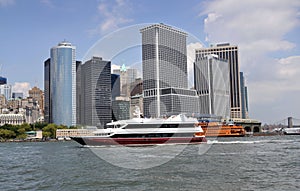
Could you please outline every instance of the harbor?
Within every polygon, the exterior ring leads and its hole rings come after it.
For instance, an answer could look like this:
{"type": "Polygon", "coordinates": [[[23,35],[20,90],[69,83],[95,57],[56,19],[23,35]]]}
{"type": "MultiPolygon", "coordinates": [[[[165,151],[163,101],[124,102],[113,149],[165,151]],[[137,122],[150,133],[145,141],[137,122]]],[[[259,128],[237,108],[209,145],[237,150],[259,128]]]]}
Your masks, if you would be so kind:
{"type": "MultiPolygon", "coordinates": [[[[100,160],[89,148],[85,148],[72,141],[58,142],[50,142],[2,143],[0,149],[1,160],[0,167],[1,190],[100,190],[215,190],[229,191],[234,190],[266,190],[270,191],[289,190],[299,190],[300,186],[299,179],[299,160],[300,136],[284,136],[256,137],[241,137],[213,138],[208,140],[209,150],[204,154],[199,152],[199,145],[189,145],[178,155],[162,165],[151,168],[136,170],[125,168],[112,164],[108,161],[100,160]]],[[[117,153],[109,155],[112,159],[116,155],[126,164],[137,164],[157,158],[163,160],[168,158],[164,155],[150,155],[144,152],[148,148],[140,147],[132,148],[135,153],[139,153],[138,157],[132,157],[133,152],[122,155],[118,153],[118,147],[111,147],[109,151],[117,153]]],[[[178,149],[178,145],[168,145],[168,150],[178,149]]]]}

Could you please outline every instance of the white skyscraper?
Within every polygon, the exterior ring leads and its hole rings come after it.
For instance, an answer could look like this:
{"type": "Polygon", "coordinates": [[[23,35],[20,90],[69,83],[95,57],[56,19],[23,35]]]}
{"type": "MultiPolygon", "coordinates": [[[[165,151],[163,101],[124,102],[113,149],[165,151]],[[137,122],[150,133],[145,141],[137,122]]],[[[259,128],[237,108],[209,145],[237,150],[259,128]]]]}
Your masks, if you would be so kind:
{"type": "Polygon", "coordinates": [[[0,85],[0,94],[4,95],[6,99],[6,100],[10,100],[12,97],[12,86],[7,84],[4,84],[0,85]]]}

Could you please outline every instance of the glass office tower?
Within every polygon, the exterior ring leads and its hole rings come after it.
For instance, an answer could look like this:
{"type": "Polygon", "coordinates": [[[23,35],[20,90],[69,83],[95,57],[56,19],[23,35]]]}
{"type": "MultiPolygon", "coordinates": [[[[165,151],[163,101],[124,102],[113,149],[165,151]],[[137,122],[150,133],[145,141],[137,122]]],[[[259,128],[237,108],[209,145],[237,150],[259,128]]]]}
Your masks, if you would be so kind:
{"type": "Polygon", "coordinates": [[[60,124],[69,126],[76,125],[76,66],[75,53],[76,47],[71,45],[71,43],[65,41],[60,43],[56,47],[51,48],[50,57],[51,62],[50,65],[50,69],[51,73],[50,78],[50,91],[52,122],[56,124],[61,125],[60,124]]]}

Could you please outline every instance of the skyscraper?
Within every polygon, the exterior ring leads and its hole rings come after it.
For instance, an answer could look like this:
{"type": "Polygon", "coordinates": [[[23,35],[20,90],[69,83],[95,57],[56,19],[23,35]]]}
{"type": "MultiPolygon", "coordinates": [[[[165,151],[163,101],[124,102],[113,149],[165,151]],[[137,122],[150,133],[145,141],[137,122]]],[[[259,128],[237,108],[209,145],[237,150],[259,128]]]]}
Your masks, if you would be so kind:
{"type": "Polygon", "coordinates": [[[4,84],[0,85],[0,94],[4,95],[6,99],[6,100],[10,100],[12,97],[12,86],[7,84],[4,84]]]}
{"type": "Polygon", "coordinates": [[[50,58],[48,58],[44,63],[44,121],[47,123],[52,123],[51,112],[52,111],[51,108],[50,90],[50,58]]]}
{"type": "Polygon", "coordinates": [[[218,58],[213,55],[209,55],[205,57],[196,57],[194,65],[194,86],[199,96],[200,114],[207,114],[220,116],[226,118],[230,116],[230,111],[229,76],[228,61],[218,58]]]}
{"type": "Polygon", "coordinates": [[[111,62],[102,60],[102,58],[98,57],[94,57],[84,63],[81,67],[81,104],[80,113],[81,115],[80,120],[80,124],[84,125],[95,126],[101,126],[103,127],[106,123],[111,122],[112,117],[111,82],[111,62]]]}
{"type": "Polygon", "coordinates": [[[238,49],[238,47],[236,46],[232,46],[228,43],[223,43],[225,44],[217,44],[208,48],[201,48],[196,50],[196,57],[201,58],[203,58],[208,55],[213,54],[217,55],[220,59],[223,59],[228,60],[229,65],[230,89],[230,94],[231,114],[231,118],[240,118],[242,117],[241,98],[239,71],[238,49]]]}
{"type": "Polygon", "coordinates": [[[112,95],[112,100],[115,100],[116,97],[120,96],[120,75],[116,74],[111,74],[111,83],[112,93],[111,91],[112,95]]]}
{"type": "Polygon", "coordinates": [[[69,42],[63,41],[56,46],[51,48],[50,57],[50,92],[51,114],[52,122],[56,124],[61,124],[69,126],[76,125],[76,64],[75,55],[76,47],[71,45],[69,42]]]}
{"type": "Polygon", "coordinates": [[[245,84],[245,80],[243,72],[240,72],[240,76],[241,92],[241,104],[242,114],[242,118],[245,119],[249,118],[248,113],[248,90],[246,85],[245,84]]]}
{"type": "Polygon", "coordinates": [[[144,116],[160,116],[161,114],[172,113],[183,113],[181,112],[191,113],[198,112],[199,109],[198,104],[198,98],[195,91],[188,89],[187,64],[187,57],[186,42],[187,34],[164,24],[155,24],[139,30],[142,34],[142,42],[143,80],[144,112],[144,116]]]}
{"type": "Polygon", "coordinates": [[[121,95],[126,97],[130,97],[130,92],[131,92],[130,88],[130,84],[134,82],[137,77],[137,69],[131,68],[127,68],[124,63],[120,68],[121,69],[115,69],[113,70],[113,74],[118,74],[120,79],[120,89],[121,95]]]}

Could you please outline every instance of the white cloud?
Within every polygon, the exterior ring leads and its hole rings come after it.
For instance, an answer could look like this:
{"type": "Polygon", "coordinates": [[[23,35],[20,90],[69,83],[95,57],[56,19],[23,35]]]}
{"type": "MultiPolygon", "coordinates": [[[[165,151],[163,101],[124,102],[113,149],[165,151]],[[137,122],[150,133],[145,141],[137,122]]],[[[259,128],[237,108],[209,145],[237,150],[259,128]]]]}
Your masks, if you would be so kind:
{"type": "Polygon", "coordinates": [[[4,7],[10,5],[12,5],[16,2],[13,0],[0,0],[0,7],[4,7]]]}
{"type": "Polygon", "coordinates": [[[28,92],[31,88],[30,83],[26,82],[15,82],[13,86],[12,87],[12,92],[22,92],[25,98],[26,97],[28,96],[28,92]]]}
{"type": "Polygon", "coordinates": [[[48,7],[53,8],[54,6],[53,2],[50,0],[40,0],[40,2],[48,7]]]}
{"type": "Polygon", "coordinates": [[[131,12],[131,8],[128,1],[126,0],[122,0],[108,1],[104,0],[99,3],[98,7],[98,11],[100,15],[100,17],[102,21],[98,28],[94,30],[92,30],[92,34],[98,33],[100,32],[101,34],[109,32],[118,29],[121,25],[129,23],[133,21],[131,18],[128,18],[128,14],[131,12]]]}
{"type": "MultiPolygon", "coordinates": [[[[244,71],[248,78],[250,109],[252,104],[264,107],[264,103],[272,103],[276,105],[278,100],[283,98],[286,94],[293,92],[299,92],[300,68],[300,63],[299,56],[292,56],[280,59],[276,59],[271,56],[279,52],[288,52],[298,47],[295,43],[288,38],[289,32],[299,27],[300,22],[299,17],[300,1],[296,0],[276,1],[278,0],[267,0],[263,1],[257,0],[215,0],[208,1],[204,4],[204,9],[200,15],[205,15],[204,24],[204,30],[207,35],[206,39],[209,43],[226,42],[239,46],[241,72],[244,71]]],[[[300,103],[298,100],[285,100],[288,102],[300,103]]],[[[261,108],[252,108],[254,113],[261,108]]],[[[282,101],[282,107],[286,107],[282,101]]],[[[264,115],[271,115],[269,112],[264,115]]]]}

